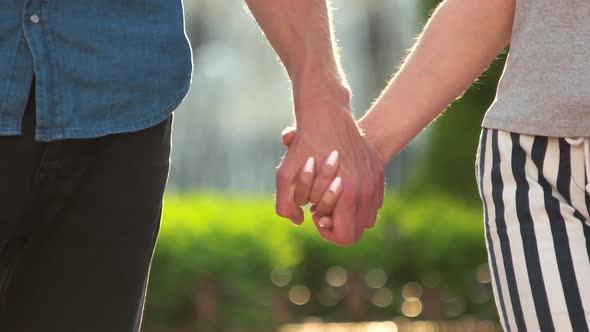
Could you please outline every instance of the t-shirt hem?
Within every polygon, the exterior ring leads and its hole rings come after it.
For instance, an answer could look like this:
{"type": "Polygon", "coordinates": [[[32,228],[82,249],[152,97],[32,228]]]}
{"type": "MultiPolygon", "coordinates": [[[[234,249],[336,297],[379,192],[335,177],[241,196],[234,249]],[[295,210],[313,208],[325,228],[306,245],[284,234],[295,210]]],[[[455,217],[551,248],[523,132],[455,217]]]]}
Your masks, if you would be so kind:
{"type": "Polygon", "coordinates": [[[551,123],[549,127],[545,124],[539,124],[532,122],[528,122],[516,121],[512,119],[498,118],[486,115],[481,126],[484,128],[502,130],[527,135],[553,137],[583,137],[590,136],[590,128],[584,127],[567,125],[556,123],[551,123]]]}

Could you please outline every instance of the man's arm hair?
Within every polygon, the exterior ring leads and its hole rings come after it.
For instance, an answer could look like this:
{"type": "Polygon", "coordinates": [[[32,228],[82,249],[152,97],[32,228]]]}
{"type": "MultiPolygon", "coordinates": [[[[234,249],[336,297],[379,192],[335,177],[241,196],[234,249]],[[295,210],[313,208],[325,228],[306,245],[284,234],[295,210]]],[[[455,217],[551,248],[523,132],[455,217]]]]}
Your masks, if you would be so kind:
{"type": "MultiPolygon", "coordinates": [[[[324,0],[244,0],[266,37],[284,65],[293,85],[294,100],[296,104],[315,98],[322,98],[323,94],[330,93],[341,94],[348,99],[349,89],[342,71],[336,46],[332,24],[329,2],[324,0]]],[[[297,113],[306,111],[305,107],[296,107],[296,116],[302,116],[297,113]]]]}

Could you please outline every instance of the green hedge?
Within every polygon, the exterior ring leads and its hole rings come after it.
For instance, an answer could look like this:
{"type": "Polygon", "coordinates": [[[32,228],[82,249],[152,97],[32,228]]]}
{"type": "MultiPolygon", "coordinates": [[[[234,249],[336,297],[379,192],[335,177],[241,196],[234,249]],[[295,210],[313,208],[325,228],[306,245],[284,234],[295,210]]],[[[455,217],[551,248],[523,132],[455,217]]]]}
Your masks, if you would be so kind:
{"type": "MultiPolygon", "coordinates": [[[[397,292],[406,281],[424,281],[434,274],[440,281],[440,288],[467,299],[473,290],[474,270],[486,260],[480,207],[467,206],[440,195],[409,199],[388,195],[375,228],[366,232],[361,242],[351,247],[343,248],[328,243],[319,236],[309,221],[298,227],[285,220],[275,216],[272,197],[233,197],[209,194],[178,195],[170,193],[166,195],[162,226],[152,266],[145,319],[148,325],[195,326],[197,320],[214,319],[210,317],[196,317],[196,312],[206,310],[206,304],[195,310],[196,299],[204,289],[213,293],[208,300],[215,309],[211,315],[226,326],[255,327],[269,327],[276,318],[276,297],[286,296],[289,285],[306,285],[311,291],[311,299],[306,305],[289,307],[290,319],[296,320],[307,315],[317,315],[336,320],[356,319],[340,312],[337,307],[324,307],[317,302],[317,293],[325,286],[324,275],[330,266],[339,266],[351,271],[363,272],[375,268],[385,270],[389,277],[387,286],[397,292]],[[273,286],[269,276],[274,268],[292,273],[290,283],[285,287],[273,286]]],[[[387,308],[374,308],[362,318],[390,317],[399,313],[399,307],[395,304],[387,308]]],[[[466,312],[477,314],[482,310],[488,314],[494,313],[489,302],[484,307],[467,305],[466,312]]]]}

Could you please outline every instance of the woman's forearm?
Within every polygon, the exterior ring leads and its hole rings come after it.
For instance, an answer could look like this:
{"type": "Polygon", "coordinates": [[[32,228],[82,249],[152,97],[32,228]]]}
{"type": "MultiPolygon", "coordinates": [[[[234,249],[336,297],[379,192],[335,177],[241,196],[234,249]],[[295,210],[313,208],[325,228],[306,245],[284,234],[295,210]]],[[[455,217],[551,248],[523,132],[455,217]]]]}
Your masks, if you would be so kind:
{"type": "Polygon", "coordinates": [[[510,39],[515,7],[515,0],[445,0],[435,12],[401,68],[369,111],[359,122],[367,138],[374,145],[384,162],[389,160],[435,118],[467,88],[508,44],[510,39]]]}

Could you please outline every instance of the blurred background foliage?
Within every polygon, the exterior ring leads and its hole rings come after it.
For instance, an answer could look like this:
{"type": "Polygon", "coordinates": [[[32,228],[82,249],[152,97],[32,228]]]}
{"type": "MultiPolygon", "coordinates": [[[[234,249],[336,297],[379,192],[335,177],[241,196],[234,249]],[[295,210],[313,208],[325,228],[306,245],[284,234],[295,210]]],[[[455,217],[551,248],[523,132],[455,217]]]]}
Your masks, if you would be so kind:
{"type": "MultiPolygon", "coordinates": [[[[240,1],[197,0],[185,2],[188,34],[193,48],[195,69],[191,91],[175,116],[171,173],[160,235],[154,257],[146,307],[144,331],[274,331],[284,324],[315,320],[339,322],[389,320],[401,317],[412,320],[443,320],[473,319],[497,322],[487,266],[481,209],[475,181],[474,164],[482,117],[494,97],[496,85],[503,67],[505,55],[501,56],[469,91],[393,160],[387,168],[388,194],[375,228],[366,232],[361,243],[348,248],[337,247],[322,240],[309,222],[298,228],[275,216],[273,203],[274,171],[283,153],[280,143],[280,130],[293,121],[289,82],[275,55],[240,1]]],[[[390,78],[438,1],[434,0],[333,0],[336,34],[342,51],[344,68],[354,93],[353,104],[355,116],[361,116],[390,78]]],[[[485,331],[497,329],[495,322],[485,331]]]]}
{"type": "Polygon", "coordinates": [[[366,233],[362,241],[355,246],[343,248],[328,244],[318,236],[313,224],[307,223],[297,228],[272,214],[272,200],[265,198],[247,198],[204,194],[182,195],[169,194],[166,198],[164,221],[153,262],[146,318],[147,326],[177,326],[206,331],[271,331],[282,323],[302,320],[308,316],[318,316],[330,321],[358,321],[385,320],[395,316],[419,317],[432,320],[455,318],[467,314],[489,319],[495,316],[482,238],[483,224],[476,222],[481,218],[479,209],[459,201],[434,195],[422,197],[416,200],[389,194],[374,229],[366,233]]]}

